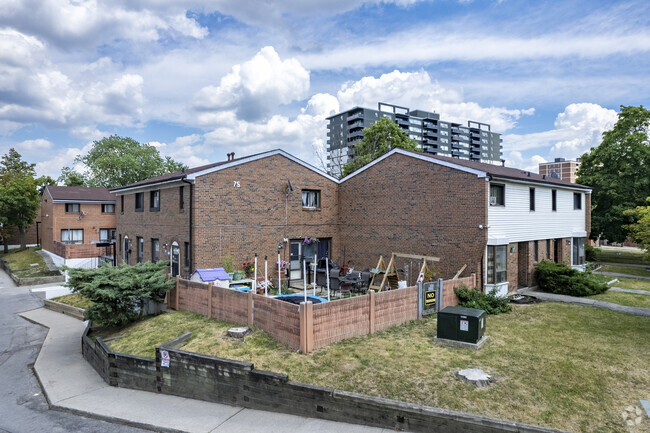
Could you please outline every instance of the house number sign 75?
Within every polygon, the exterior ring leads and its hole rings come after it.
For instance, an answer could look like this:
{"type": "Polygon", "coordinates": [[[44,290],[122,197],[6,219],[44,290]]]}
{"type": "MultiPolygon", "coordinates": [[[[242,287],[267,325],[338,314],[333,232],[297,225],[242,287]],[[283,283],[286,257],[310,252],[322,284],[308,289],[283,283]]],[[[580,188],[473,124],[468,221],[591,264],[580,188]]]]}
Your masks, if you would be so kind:
{"type": "Polygon", "coordinates": [[[234,181],[233,187],[234,186],[235,188],[239,188],[241,187],[240,182],[241,181],[234,181]]]}

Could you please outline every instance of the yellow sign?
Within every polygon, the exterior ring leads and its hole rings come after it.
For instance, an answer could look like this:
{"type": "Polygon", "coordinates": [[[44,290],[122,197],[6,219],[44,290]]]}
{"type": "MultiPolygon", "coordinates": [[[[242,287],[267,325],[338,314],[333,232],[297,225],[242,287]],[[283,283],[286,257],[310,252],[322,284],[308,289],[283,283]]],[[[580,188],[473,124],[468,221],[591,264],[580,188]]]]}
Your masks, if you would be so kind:
{"type": "Polygon", "coordinates": [[[426,291],[425,294],[425,305],[435,305],[436,301],[436,291],[434,290],[432,291],[426,291]]]}

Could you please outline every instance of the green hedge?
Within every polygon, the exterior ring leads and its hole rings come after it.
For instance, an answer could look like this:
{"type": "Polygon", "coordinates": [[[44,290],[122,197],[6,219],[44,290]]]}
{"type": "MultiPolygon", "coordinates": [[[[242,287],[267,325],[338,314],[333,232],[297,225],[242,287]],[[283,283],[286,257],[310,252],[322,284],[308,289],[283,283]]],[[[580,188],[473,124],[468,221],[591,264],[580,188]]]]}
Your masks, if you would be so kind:
{"type": "Polygon", "coordinates": [[[454,289],[454,290],[459,299],[459,306],[483,310],[488,314],[494,315],[508,312],[512,309],[509,304],[509,298],[496,296],[496,288],[487,294],[482,293],[476,290],[470,290],[464,285],[454,289]]]}
{"type": "Polygon", "coordinates": [[[607,285],[596,280],[590,272],[581,272],[571,268],[563,264],[558,264],[544,260],[538,264],[535,270],[535,277],[539,287],[542,291],[571,296],[587,296],[599,294],[604,292],[608,289],[607,285]]]}

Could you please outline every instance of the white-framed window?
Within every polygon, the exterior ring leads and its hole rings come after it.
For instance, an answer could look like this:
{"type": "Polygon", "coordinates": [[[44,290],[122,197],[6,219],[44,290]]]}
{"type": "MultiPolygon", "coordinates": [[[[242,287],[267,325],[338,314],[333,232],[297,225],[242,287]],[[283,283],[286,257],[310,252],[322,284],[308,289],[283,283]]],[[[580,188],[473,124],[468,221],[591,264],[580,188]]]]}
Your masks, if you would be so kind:
{"type": "Polygon", "coordinates": [[[150,212],[153,211],[159,211],[160,209],[160,190],[156,190],[154,191],[150,191],[150,212]]]}
{"type": "Polygon", "coordinates": [[[490,186],[490,205],[495,206],[505,206],[505,185],[501,184],[497,184],[491,183],[490,186]]]}
{"type": "Polygon", "coordinates": [[[159,239],[155,238],[151,238],[152,248],[152,262],[156,264],[159,260],[160,254],[160,248],[159,239]]]}
{"type": "Polygon", "coordinates": [[[65,212],[68,213],[79,213],[80,211],[80,204],[78,203],[66,203],[65,206],[65,212]]]}
{"type": "Polygon", "coordinates": [[[102,204],[101,207],[101,212],[104,213],[115,213],[115,204],[102,204]]]}
{"type": "Polygon", "coordinates": [[[308,190],[302,189],[302,208],[320,208],[320,204],[321,192],[320,190],[308,190]]]}
{"type": "Polygon", "coordinates": [[[61,229],[61,242],[65,244],[83,244],[83,229],[61,229]]]}
{"type": "Polygon", "coordinates": [[[572,265],[585,265],[585,237],[573,237],[572,258],[572,265]]]}
{"type": "Polygon", "coordinates": [[[180,275],[180,249],[178,243],[174,240],[171,247],[171,272],[172,276],[180,275]]]}
{"type": "Polygon", "coordinates": [[[487,284],[497,284],[507,282],[507,245],[488,245],[487,250],[487,284]]]}
{"type": "Polygon", "coordinates": [[[143,262],[144,252],[144,241],[142,237],[137,237],[137,260],[138,264],[143,262]]]}

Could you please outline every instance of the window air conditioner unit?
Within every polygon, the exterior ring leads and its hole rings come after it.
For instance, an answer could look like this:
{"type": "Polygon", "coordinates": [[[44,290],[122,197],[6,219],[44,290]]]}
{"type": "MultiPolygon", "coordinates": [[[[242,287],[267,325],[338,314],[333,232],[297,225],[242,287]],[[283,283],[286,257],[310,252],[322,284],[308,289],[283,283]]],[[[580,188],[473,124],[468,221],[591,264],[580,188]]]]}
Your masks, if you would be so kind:
{"type": "Polygon", "coordinates": [[[490,206],[495,206],[497,203],[497,197],[489,197],[489,202],[490,206]]]}

